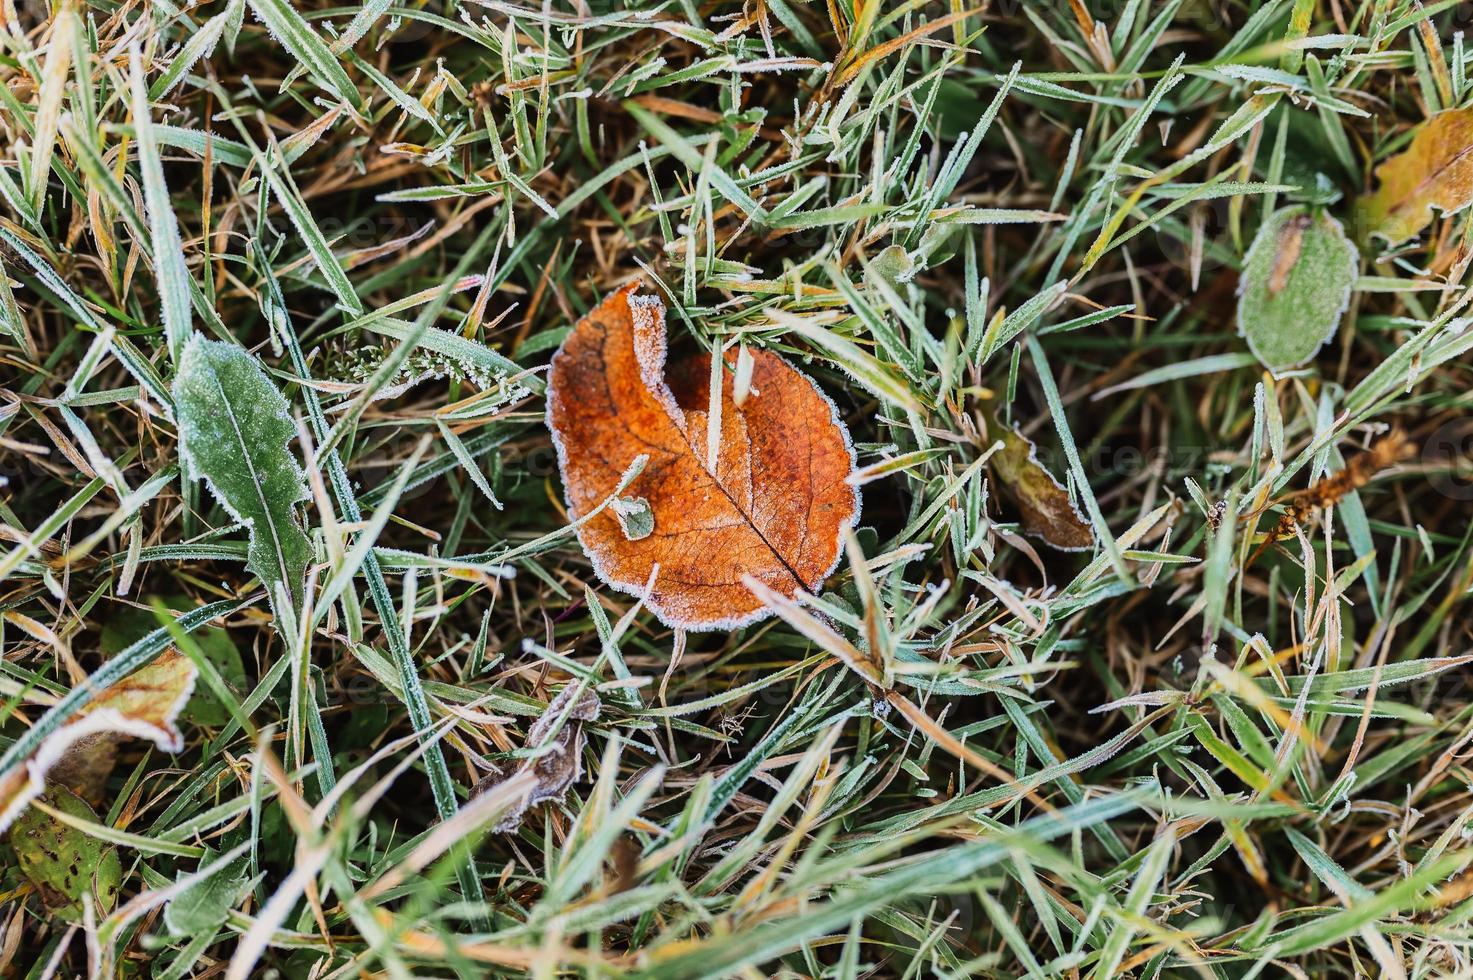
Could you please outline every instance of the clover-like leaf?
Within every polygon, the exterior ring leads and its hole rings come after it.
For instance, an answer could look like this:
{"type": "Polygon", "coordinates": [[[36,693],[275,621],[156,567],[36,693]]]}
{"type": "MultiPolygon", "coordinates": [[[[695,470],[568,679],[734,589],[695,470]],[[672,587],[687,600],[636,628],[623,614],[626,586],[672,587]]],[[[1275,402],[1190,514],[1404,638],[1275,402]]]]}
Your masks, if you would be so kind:
{"type": "Polygon", "coordinates": [[[1303,207],[1288,207],[1275,212],[1264,222],[1247,253],[1239,284],[1238,326],[1255,356],[1275,375],[1305,364],[1334,334],[1347,307],[1359,267],[1359,253],[1337,220],[1303,207]]]}
{"type": "Polygon", "coordinates": [[[183,452],[193,473],[202,476],[230,515],[247,526],[249,535],[247,566],[264,583],[273,602],[283,586],[294,601],[300,600],[313,549],[295,514],[296,504],[309,498],[304,472],[287,446],[296,433],[286,400],[271,382],[255,358],[239,346],[194,336],[186,347],[173,387],[183,452]]]}
{"type": "Polygon", "coordinates": [[[713,407],[709,356],[696,355],[667,372],[664,308],[656,297],[637,296],[633,284],[612,294],[574,328],[552,360],[547,411],[569,507],[582,545],[602,581],[631,594],[643,595],[653,573],[647,604],[670,626],[689,629],[736,628],[771,612],[742,582],[748,575],[784,596],[817,588],[838,563],[843,531],[857,520],[860,497],[847,480],[854,467],[853,449],[835,406],[809,378],[769,351],[752,351],[750,382],[735,398],[737,351],[728,352],[718,378],[721,389],[713,407]],[[634,527],[610,498],[644,499],[651,524],[634,527]],[[623,476],[641,455],[649,461],[626,489],[623,476]]]}
{"type": "Polygon", "coordinates": [[[1395,245],[1415,236],[1432,221],[1434,208],[1448,216],[1473,205],[1473,108],[1440,111],[1421,126],[1407,149],[1382,163],[1375,171],[1380,185],[1375,193],[1361,200],[1362,212],[1367,234],[1380,237],[1395,245]]]}

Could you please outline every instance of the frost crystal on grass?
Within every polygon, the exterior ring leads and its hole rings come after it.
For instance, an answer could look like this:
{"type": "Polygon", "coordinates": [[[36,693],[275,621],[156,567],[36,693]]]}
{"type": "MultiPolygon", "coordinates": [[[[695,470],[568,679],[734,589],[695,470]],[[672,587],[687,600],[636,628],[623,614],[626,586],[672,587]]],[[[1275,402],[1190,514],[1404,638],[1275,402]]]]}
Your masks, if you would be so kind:
{"type": "Polygon", "coordinates": [[[1472,947],[1468,671],[1473,664],[1469,377],[1473,342],[1473,57],[1450,2],[791,3],[361,2],[51,3],[6,5],[0,235],[0,812],[21,816],[0,843],[0,972],[102,977],[593,976],[1037,977],[1466,976],[1472,947]],[[170,728],[93,702],[121,679],[198,654],[201,689],[170,728]],[[651,296],[579,321],[638,276],[651,296]],[[160,628],[154,602],[189,610],[160,628]],[[1378,447],[1404,432],[1408,456],[1378,447]]]}
{"type": "MultiPolygon", "coordinates": [[[[489,400],[479,403],[482,410],[498,407],[525,399],[531,395],[531,391],[520,381],[509,378],[507,374],[436,350],[420,347],[409,354],[400,368],[384,387],[374,394],[375,401],[398,397],[417,385],[430,381],[451,379],[470,383],[483,392],[491,392],[489,400]]],[[[362,349],[336,352],[330,356],[329,368],[341,381],[352,384],[361,384],[368,381],[389,353],[388,347],[370,346],[362,349]]]]}

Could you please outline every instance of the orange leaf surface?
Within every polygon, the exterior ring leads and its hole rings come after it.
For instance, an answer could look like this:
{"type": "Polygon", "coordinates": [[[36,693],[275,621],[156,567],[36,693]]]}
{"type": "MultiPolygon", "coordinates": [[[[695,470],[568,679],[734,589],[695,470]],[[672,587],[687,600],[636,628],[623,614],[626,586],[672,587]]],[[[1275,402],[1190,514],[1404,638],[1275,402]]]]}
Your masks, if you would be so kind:
{"type": "Polygon", "coordinates": [[[771,352],[753,350],[749,391],[738,407],[733,390],[738,351],[727,352],[721,374],[718,439],[707,440],[711,412],[710,359],[704,354],[685,360],[667,374],[664,309],[657,297],[636,295],[637,282],[610,295],[575,327],[552,360],[546,419],[554,437],[568,505],[582,545],[600,578],[615,588],[641,597],[670,626],[693,630],[737,628],[771,612],[742,582],[747,575],[784,596],[816,589],[833,570],[842,551],[842,531],[857,521],[859,492],[845,480],[854,471],[854,452],[834,404],[803,374],[771,352]],[[623,476],[641,455],[648,461],[628,487],[618,490],[623,476]]]}

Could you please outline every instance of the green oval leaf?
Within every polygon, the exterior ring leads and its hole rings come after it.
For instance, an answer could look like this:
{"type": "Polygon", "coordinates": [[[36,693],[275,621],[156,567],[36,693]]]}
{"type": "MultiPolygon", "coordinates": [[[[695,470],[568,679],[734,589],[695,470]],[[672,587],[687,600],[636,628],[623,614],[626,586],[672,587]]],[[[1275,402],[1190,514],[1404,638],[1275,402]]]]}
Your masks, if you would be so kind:
{"type": "MultiPolygon", "coordinates": [[[[227,861],[213,872],[197,878],[166,904],[164,912],[165,927],[172,936],[185,937],[208,932],[213,936],[250,883],[244,872],[246,867],[245,855],[241,855],[233,860],[227,861]]],[[[199,866],[204,869],[218,858],[213,852],[207,852],[199,866]]],[[[176,875],[176,881],[183,881],[196,876],[190,872],[180,871],[176,875]]]]}
{"type": "Polygon", "coordinates": [[[1248,251],[1239,284],[1238,328],[1256,357],[1275,375],[1306,363],[1333,336],[1348,305],[1359,264],[1359,253],[1339,222],[1323,213],[1314,214],[1304,207],[1288,207],[1275,212],[1263,224],[1248,251]]]}

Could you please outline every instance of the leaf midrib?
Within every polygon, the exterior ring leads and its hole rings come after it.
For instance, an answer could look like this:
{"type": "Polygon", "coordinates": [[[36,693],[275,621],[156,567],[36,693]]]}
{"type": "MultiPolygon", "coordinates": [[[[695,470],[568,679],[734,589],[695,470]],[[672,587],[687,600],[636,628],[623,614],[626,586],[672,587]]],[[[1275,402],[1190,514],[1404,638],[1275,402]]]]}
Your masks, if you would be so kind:
{"type": "MultiPolygon", "coordinates": [[[[675,430],[677,438],[695,464],[721,492],[731,506],[770,552],[798,584],[800,588],[807,589],[807,583],[769,539],[755,521],[737,501],[715,473],[711,471],[668,410],[663,414],[675,430]]],[[[749,473],[755,470],[749,440],[747,451],[749,473]]],[[[668,394],[670,390],[662,370],[660,381],[668,394]]],[[[810,441],[808,457],[810,472],[812,468],[812,446],[810,441]]],[[[706,415],[708,435],[712,420],[709,411],[706,415]]],[[[679,407],[672,394],[671,403],[684,413],[685,409],[679,407]]],[[[690,416],[686,412],[687,424],[690,416]]],[[[720,454],[718,450],[718,466],[720,454]]]]}
{"type": "Polygon", "coordinates": [[[210,376],[219,394],[221,402],[241,450],[241,456],[251,477],[251,483],[260,504],[261,512],[270,532],[274,555],[280,575],[280,582],[285,583],[289,592],[292,591],[280,535],[265,495],[247,443],[237,420],[232,401],[228,397],[220,380],[218,367],[210,362],[210,376]]]}

